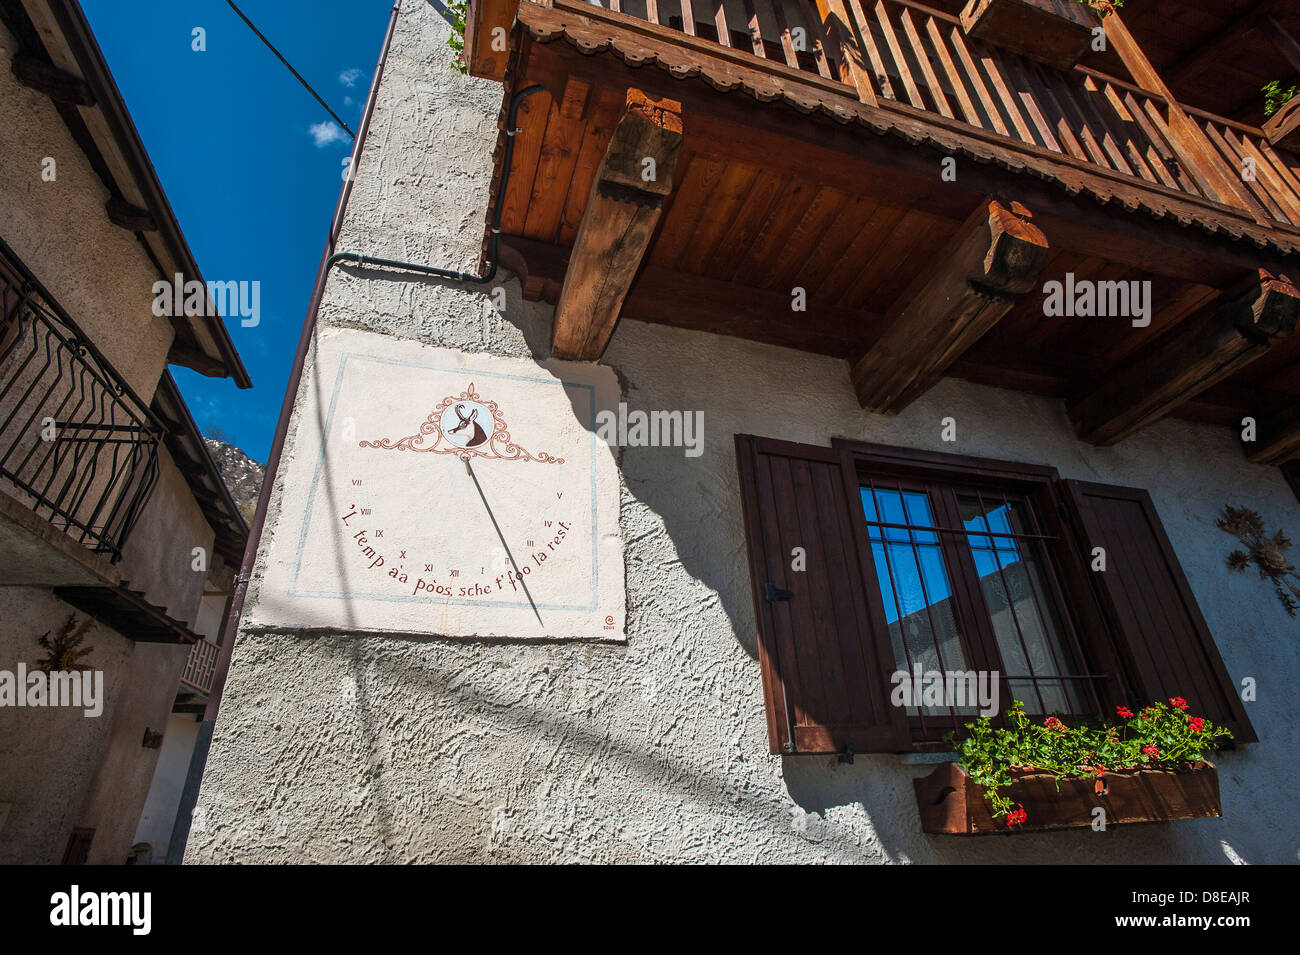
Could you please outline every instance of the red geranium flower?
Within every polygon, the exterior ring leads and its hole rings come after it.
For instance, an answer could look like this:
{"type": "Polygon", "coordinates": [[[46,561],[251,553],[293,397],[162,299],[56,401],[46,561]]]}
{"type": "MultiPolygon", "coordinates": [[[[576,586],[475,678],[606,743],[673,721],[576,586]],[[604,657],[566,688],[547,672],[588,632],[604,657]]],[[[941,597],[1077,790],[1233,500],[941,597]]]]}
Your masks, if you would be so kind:
{"type": "Polygon", "coordinates": [[[1180,710],[1185,712],[1188,708],[1188,703],[1183,697],[1173,697],[1169,699],[1171,705],[1180,710]]]}
{"type": "Polygon", "coordinates": [[[1006,818],[1006,825],[1010,827],[1024,823],[1027,819],[1027,813],[1020,804],[1017,804],[1017,808],[1007,813],[1006,818]]]}
{"type": "Polygon", "coordinates": [[[1130,719],[1134,717],[1133,712],[1125,706],[1118,706],[1116,711],[1118,716],[1125,719],[1130,719]]]}
{"type": "Polygon", "coordinates": [[[1063,731],[1067,728],[1057,717],[1048,717],[1044,724],[1047,729],[1054,731],[1063,731]]]}
{"type": "Polygon", "coordinates": [[[1203,732],[1203,718],[1199,717],[1193,717],[1189,719],[1189,728],[1194,733],[1199,733],[1203,732]]]}
{"type": "Polygon", "coordinates": [[[1156,758],[1160,756],[1160,752],[1157,747],[1152,744],[1148,744],[1142,747],[1142,753],[1152,758],[1156,758]]]}

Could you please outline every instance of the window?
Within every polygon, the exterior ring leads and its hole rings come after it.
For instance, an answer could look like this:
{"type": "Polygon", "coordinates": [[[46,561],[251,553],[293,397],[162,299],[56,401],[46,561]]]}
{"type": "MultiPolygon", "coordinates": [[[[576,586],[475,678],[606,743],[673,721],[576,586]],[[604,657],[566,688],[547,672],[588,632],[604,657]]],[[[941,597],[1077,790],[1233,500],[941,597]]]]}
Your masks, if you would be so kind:
{"type": "MultiPolygon", "coordinates": [[[[861,477],[860,496],[876,578],[897,670],[923,673],[979,670],[999,674],[1002,705],[1019,698],[1031,713],[1099,716],[1103,708],[1093,683],[1102,677],[1084,672],[1084,655],[1062,594],[1048,544],[1059,544],[1059,537],[1045,534],[1029,500],[1001,488],[894,481],[869,473],[861,477]]],[[[923,737],[959,728],[978,712],[971,700],[967,705],[909,706],[908,714],[923,737]]]]}
{"type": "Polygon", "coordinates": [[[1099,717],[1125,706],[1181,694],[1202,714],[1231,726],[1241,742],[1255,737],[1145,491],[1060,480],[1054,469],[839,441],[826,449],[739,435],[737,449],[772,752],[814,753],[946,748],[942,736],[974,718],[977,708],[954,701],[908,700],[898,707],[890,699],[896,671],[999,673],[999,709],[1020,698],[1031,713],[1099,717]],[[1108,554],[1105,573],[1093,573],[1089,563],[1097,546],[1108,554]]]}

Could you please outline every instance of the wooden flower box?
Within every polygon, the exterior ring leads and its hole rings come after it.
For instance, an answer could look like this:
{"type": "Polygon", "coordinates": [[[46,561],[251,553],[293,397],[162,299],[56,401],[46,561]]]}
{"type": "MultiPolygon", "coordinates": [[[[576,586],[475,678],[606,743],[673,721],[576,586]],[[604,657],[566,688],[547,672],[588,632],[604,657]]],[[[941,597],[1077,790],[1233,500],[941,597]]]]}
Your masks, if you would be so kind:
{"type": "Polygon", "coordinates": [[[1054,776],[1034,771],[1015,772],[1008,796],[1027,811],[1027,822],[1010,828],[1003,819],[994,820],[982,787],[972,782],[960,765],[950,762],[939,765],[929,776],[914,780],[923,831],[936,834],[969,835],[1053,830],[1092,827],[1095,807],[1104,807],[1106,826],[1222,816],[1216,766],[1207,762],[1178,771],[1166,769],[1144,769],[1105,773],[1101,779],[1062,779],[1058,790],[1054,776]]]}
{"type": "Polygon", "coordinates": [[[1094,29],[1100,24],[1100,17],[1092,8],[1075,0],[969,0],[960,15],[961,24],[969,36],[1062,70],[1071,70],[1090,49],[1094,29]]]}
{"type": "Polygon", "coordinates": [[[1300,96],[1297,96],[1276,112],[1263,126],[1263,130],[1268,140],[1273,146],[1300,153],[1300,96]]]}

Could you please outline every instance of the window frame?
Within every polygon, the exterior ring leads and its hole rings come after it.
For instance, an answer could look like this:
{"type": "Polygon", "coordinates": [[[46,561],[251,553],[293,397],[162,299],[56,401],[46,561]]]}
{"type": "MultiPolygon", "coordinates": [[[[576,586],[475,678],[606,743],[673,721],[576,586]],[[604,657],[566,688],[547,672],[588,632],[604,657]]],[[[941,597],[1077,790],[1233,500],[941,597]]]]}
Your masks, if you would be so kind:
{"type": "MultiPolygon", "coordinates": [[[[853,531],[874,575],[876,571],[865,515],[860,506],[860,489],[884,479],[906,490],[924,488],[938,526],[956,528],[964,525],[950,504],[960,493],[984,490],[1024,501],[1039,533],[1054,539],[1043,543],[1056,606],[1076,643],[1084,673],[1104,678],[1092,681],[1099,712],[1076,715],[1096,719],[1114,712],[1114,706],[1134,703],[1133,681],[1103,617],[1062,489],[1060,476],[1055,467],[941,452],[932,452],[837,438],[830,443],[840,454],[851,500],[858,502],[853,531]]],[[[951,533],[940,533],[943,552],[950,576],[955,599],[952,603],[969,669],[1001,670],[1001,658],[969,548],[956,543],[951,533]]],[[[952,745],[941,738],[953,727],[951,716],[923,720],[910,714],[907,719],[915,751],[947,751],[952,745]]],[[[884,596],[874,586],[867,595],[875,620],[884,620],[884,596]]],[[[999,702],[1003,711],[1010,701],[1004,699],[999,702]]],[[[1000,711],[993,722],[1004,720],[1000,711]]]]}

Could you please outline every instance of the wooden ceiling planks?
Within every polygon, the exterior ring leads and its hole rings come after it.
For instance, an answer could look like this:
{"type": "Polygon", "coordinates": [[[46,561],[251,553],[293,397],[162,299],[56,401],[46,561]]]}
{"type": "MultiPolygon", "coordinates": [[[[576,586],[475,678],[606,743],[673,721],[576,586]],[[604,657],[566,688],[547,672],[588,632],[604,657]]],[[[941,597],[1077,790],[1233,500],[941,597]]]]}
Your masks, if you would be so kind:
{"type": "MultiPolygon", "coordinates": [[[[751,290],[753,315],[787,301],[791,286],[803,286],[811,298],[834,310],[812,349],[835,355],[854,337],[852,315],[860,314],[867,332],[960,224],[936,198],[912,195],[920,184],[905,177],[888,189],[838,174],[842,157],[827,165],[793,137],[785,154],[774,155],[772,132],[711,116],[708,130],[693,127],[687,111],[679,177],[649,251],[646,279],[637,285],[638,316],[692,328],[708,327],[708,309],[699,307],[677,322],[656,314],[674,308],[670,277],[674,272],[700,276],[714,305],[751,290]]],[[[1085,240],[1078,251],[1070,247],[1076,235],[1049,211],[1042,219],[1053,245],[1041,280],[1065,277],[1154,282],[1156,307],[1151,327],[1139,330],[1124,320],[1045,318],[1040,294],[1027,295],[949,370],[954,376],[1061,397],[1077,394],[1083,382],[1106,374],[1201,308],[1217,294],[1213,288],[1183,278],[1162,278],[1137,268],[1161,269],[1157,260],[1131,261],[1125,248],[1085,240]]],[[[621,105],[620,90],[592,84],[585,96],[573,95],[561,78],[547,83],[563,95],[541,94],[524,103],[509,187],[503,199],[503,234],[524,236],[563,249],[573,245],[598,163],[609,141],[621,105]]],[[[1300,396],[1300,343],[1287,341],[1173,413],[1202,420],[1225,421],[1246,412],[1247,396],[1300,396]]],[[[1082,149],[1101,165],[1140,164],[1123,130],[1100,119],[1085,98],[1065,105],[1083,138],[1059,143],[1072,153],[1082,149]]],[[[721,332],[762,339],[761,323],[732,321],[719,314],[714,326],[721,332]]],[[[798,347],[798,320],[783,324],[778,343],[798,347]]],[[[1293,177],[1300,181],[1297,159],[1286,155],[1293,177]]],[[[1243,148],[1227,131],[1226,146],[1239,153],[1243,148]]],[[[1034,68],[1026,65],[1025,85],[1036,82],[1034,68]]]]}

